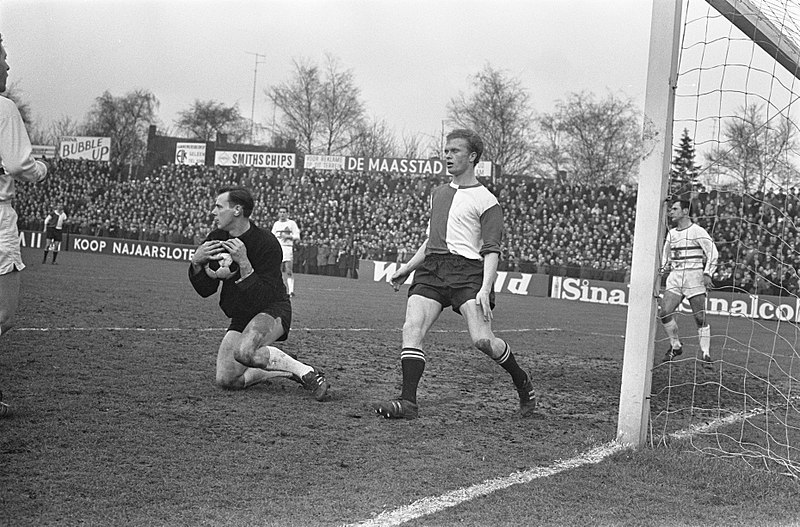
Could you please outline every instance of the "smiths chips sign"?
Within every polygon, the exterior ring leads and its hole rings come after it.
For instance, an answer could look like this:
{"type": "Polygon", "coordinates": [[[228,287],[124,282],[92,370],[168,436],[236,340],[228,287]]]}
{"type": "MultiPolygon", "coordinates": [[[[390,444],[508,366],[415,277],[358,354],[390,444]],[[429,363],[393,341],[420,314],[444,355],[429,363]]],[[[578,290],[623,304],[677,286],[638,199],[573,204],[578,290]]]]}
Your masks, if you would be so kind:
{"type": "Polygon", "coordinates": [[[59,147],[59,157],[63,159],[85,159],[95,161],[110,161],[110,155],[111,139],[108,137],[61,137],[59,147]]]}
{"type": "Polygon", "coordinates": [[[215,165],[220,166],[235,166],[261,168],[295,168],[295,154],[291,153],[244,152],[238,151],[215,151],[215,165]]]}

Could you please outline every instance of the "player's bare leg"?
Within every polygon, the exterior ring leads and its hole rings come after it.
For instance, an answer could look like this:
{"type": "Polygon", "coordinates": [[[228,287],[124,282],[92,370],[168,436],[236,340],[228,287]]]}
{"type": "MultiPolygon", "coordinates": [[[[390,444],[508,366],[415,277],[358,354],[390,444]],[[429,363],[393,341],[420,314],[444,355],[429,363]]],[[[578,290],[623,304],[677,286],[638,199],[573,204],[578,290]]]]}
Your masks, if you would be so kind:
{"type": "MultiPolygon", "coordinates": [[[[16,271],[0,275],[0,339],[8,331],[12,328],[19,300],[20,288],[20,273],[16,271]]],[[[10,409],[8,405],[2,402],[2,392],[0,392],[0,418],[10,415],[10,409]]]]}
{"type": "MultiPolygon", "coordinates": [[[[327,399],[327,393],[330,386],[322,372],[293,358],[278,348],[272,345],[284,332],[281,320],[264,313],[260,313],[250,321],[244,331],[237,338],[231,337],[230,349],[226,348],[227,360],[231,360],[243,368],[229,366],[223,362],[221,370],[229,375],[220,383],[220,361],[218,356],[218,384],[229,389],[242,389],[275,377],[284,377],[295,378],[307,389],[313,392],[314,398],[320,401],[327,399]]],[[[229,331],[226,337],[233,332],[229,331]]]]}
{"type": "Polygon", "coordinates": [[[469,300],[462,305],[459,310],[466,321],[471,338],[474,346],[491,358],[509,373],[520,397],[520,411],[523,416],[532,414],[536,406],[536,398],[531,379],[529,374],[519,366],[513,353],[507,343],[494,335],[491,325],[491,320],[486,320],[482,310],[477,304],[475,300],[469,300]]]}
{"type": "Polygon", "coordinates": [[[294,297],[294,281],[292,265],[293,267],[293,261],[289,260],[290,261],[283,261],[281,264],[281,268],[285,285],[286,285],[287,291],[290,297],[294,297]]]}
{"type": "Polygon", "coordinates": [[[674,317],[674,313],[684,297],[680,295],[669,291],[665,291],[659,303],[659,316],[663,326],[670,340],[670,346],[664,357],[665,362],[670,361],[682,353],[682,344],[679,337],[679,329],[676,321],[674,317]]]}
{"type": "Polygon", "coordinates": [[[705,307],[706,305],[706,295],[702,294],[691,297],[689,301],[698,330],[699,343],[702,354],[702,358],[705,369],[709,370],[713,369],[710,351],[710,342],[711,336],[710,325],[707,324],[705,307]]]}
{"type": "Polygon", "coordinates": [[[408,298],[405,321],[403,327],[402,349],[401,353],[402,389],[400,397],[395,400],[377,402],[372,405],[373,409],[380,415],[387,418],[400,419],[413,419],[418,416],[417,395],[418,384],[424,372],[426,361],[425,355],[422,349],[422,343],[427,333],[438,318],[442,310],[442,305],[437,301],[418,295],[413,295],[408,298]]]}

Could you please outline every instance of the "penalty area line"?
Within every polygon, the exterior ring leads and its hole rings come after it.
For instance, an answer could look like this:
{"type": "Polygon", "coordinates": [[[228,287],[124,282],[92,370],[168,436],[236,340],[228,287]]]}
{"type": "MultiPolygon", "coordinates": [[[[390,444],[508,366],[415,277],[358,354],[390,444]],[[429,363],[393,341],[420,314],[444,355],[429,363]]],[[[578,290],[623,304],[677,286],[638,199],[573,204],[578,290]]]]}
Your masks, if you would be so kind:
{"type": "Polygon", "coordinates": [[[347,525],[344,527],[385,527],[396,526],[427,515],[433,514],[479,497],[519,484],[525,484],[537,479],[550,476],[585,465],[596,464],[609,456],[626,448],[622,443],[611,442],[589,450],[580,456],[565,460],[546,467],[536,467],[523,471],[515,472],[508,476],[490,479],[478,484],[456,490],[434,497],[423,498],[408,505],[400,507],[392,511],[384,512],[369,520],[347,525]]]}
{"type": "MultiPolygon", "coordinates": [[[[528,483],[537,479],[551,476],[569,470],[587,465],[597,464],[613,454],[631,448],[614,440],[585,452],[581,455],[543,467],[534,467],[530,469],[513,473],[508,476],[490,479],[478,484],[448,492],[439,496],[428,497],[417,500],[408,505],[389,511],[383,512],[371,519],[346,525],[342,527],[393,527],[461,504],[471,500],[515,485],[528,483]]],[[[704,424],[694,426],[669,434],[676,439],[684,439],[742,421],[763,413],[764,409],[755,409],[749,412],[742,412],[704,424]]]]}

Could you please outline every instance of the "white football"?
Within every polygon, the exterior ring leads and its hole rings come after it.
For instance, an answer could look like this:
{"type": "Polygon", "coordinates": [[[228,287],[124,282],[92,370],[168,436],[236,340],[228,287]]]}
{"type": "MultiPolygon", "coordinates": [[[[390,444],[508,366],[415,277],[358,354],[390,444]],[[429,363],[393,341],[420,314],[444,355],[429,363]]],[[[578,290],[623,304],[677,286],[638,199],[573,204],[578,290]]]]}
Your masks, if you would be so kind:
{"type": "Polygon", "coordinates": [[[213,259],[209,261],[205,267],[205,271],[208,276],[212,278],[225,280],[233,276],[236,271],[236,268],[232,269],[233,263],[232,257],[229,253],[225,252],[220,254],[213,259]]]}

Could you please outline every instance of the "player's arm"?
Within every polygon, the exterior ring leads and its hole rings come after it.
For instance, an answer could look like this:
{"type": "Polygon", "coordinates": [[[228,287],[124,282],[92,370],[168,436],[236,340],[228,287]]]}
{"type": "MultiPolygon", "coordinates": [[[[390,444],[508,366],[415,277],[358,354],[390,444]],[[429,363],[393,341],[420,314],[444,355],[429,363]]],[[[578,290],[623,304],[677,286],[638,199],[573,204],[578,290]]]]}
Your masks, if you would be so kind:
{"type": "Polygon", "coordinates": [[[6,173],[18,180],[30,182],[39,182],[45,179],[47,172],[47,165],[43,162],[34,159],[32,155],[32,147],[23,121],[15,104],[7,99],[3,99],[8,106],[2,113],[0,119],[0,160],[6,173]]]}
{"type": "Polygon", "coordinates": [[[662,274],[670,271],[671,265],[671,245],[668,233],[663,246],[661,258],[661,266],[658,273],[662,274]]]}
{"type": "Polygon", "coordinates": [[[716,272],[719,253],[713,240],[709,234],[703,229],[703,235],[699,237],[698,241],[705,255],[706,261],[704,268],[704,282],[707,288],[713,286],[712,276],[716,272]]]}
{"type": "Polygon", "coordinates": [[[293,220],[292,225],[292,234],[293,242],[298,242],[301,240],[300,231],[298,225],[293,220]]]}
{"type": "Polygon", "coordinates": [[[489,321],[493,318],[490,302],[490,295],[494,287],[501,249],[503,222],[502,211],[499,204],[494,204],[481,214],[481,236],[484,242],[479,252],[483,258],[484,273],[481,288],[476,296],[476,302],[481,309],[485,320],[489,321]]]}
{"type": "Polygon", "coordinates": [[[213,294],[217,291],[219,285],[219,281],[208,276],[203,270],[203,266],[213,259],[224,250],[220,241],[207,239],[196,249],[191,261],[188,271],[190,282],[198,294],[203,297],[207,297],[213,294]]]}
{"type": "Polygon", "coordinates": [[[394,274],[390,277],[390,281],[396,292],[400,286],[414,270],[420,266],[424,260],[428,242],[427,238],[420,246],[412,258],[406,263],[400,266],[394,274]]]}
{"type": "Polygon", "coordinates": [[[48,214],[45,219],[44,222],[43,232],[46,232],[51,219],[51,215],[49,214],[48,214]]]}

